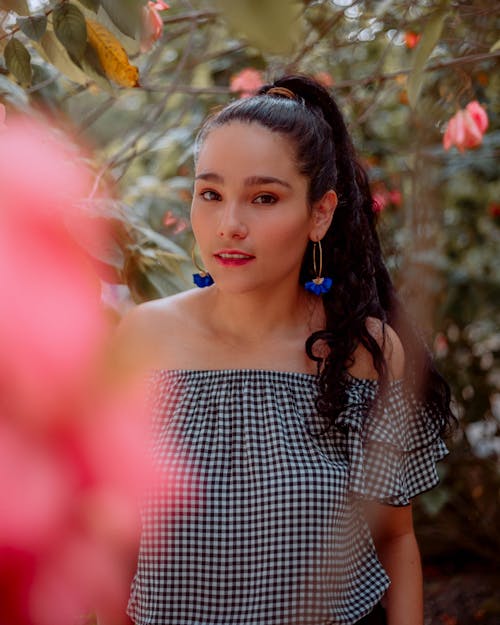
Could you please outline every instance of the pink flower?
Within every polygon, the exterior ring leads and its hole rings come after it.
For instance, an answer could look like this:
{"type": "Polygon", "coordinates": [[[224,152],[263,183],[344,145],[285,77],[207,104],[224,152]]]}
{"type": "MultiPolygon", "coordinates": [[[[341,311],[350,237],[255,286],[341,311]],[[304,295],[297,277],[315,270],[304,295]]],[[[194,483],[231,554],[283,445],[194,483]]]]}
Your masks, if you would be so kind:
{"type": "Polygon", "coordinates": [[[484,134],[488,127],[489,123],[488,117],[486,112],[484,108],[480,105],[478,101],[471,101],[466,107],[466,109],[472,118],[475,122],[480,131],[484,134]]]}
{"type": "Polygon", "coordinates": [[[37,549],[45,544],[58,531],[61,519],[69,510],[73,497],[74,481],[61,460],[47,448],[41,445],[5,419],[7,415],[3,414],[0,417],[0,479],[2,486],[0,505],[2,512],[0,516],[0,546],[7,544],[24,549],[37,549]]]}
{"type": "Polygon", "coordinates": [[[317,81],[327,88],[331,88],[334,84],[334,80],[332,76],[328,72],[322,71],[315,74],[314,77],[317,81]]]}
{"type": "MultiPolygon", "coordinates": [[[[143,414],[142,387],[126,380],[127,388],[109,388],[105,381],[113,376],[103,363],[110,362],[108,328],[101,304],[100,281],[78,239],[81,230],[75,227],[75,217],[84,209],[77,205],[89,192],[89,176],[84,157],[60,131],[25,119],[9,117],[9,126],[2,131],[0,146],[0,280],[3,295],[0,318],[0,621],[21,625],[66,625],[93,607],[115,612],[124,602],[128,584],[124,574],[136,539],[136,502],[146,483],[151,483],[153,472],[146,454],[148,432],[143,414]]],[[[101,239],[101,222],[94,220],[94,236],[101,239]]]]}
{"type": "Polygon", "coordinates": [[[155,42],[160,39],[163,33],[163,21],[159,13],[170,8],[169,5],[162,1],[152,2],[154,1],[149,1],[147,5],[143,8],[142,19],[141,52],[146,52],[150,50],[155,42]]]}
{"type": "Polygon", "coordinates": [[[392,189],[394,190],[390,190],[388,194],[389,196],[390,201],[393,205],[397,207],[401,206],[402,202],[402,195],[401,191],[397,189],[392,189]]]}
{"type": "Polygon", "coordinates": [[[372,194],[373,203],[372,208],[375,213],[378,213],[384,210],[387,204],[387,199],[388,201],[387,195],[382,193],[377,192],[372,194]]]}
{"type": "Polygon", "coordinates": [[[246,68],[241,71],[232,77],[230,83],[230,90],[233,92],[239,92],[241,98],[249,97],[255,94],[264,83],[262,73],[256,69],[250,68],[246,68]]]}
{"type": "Polygon", "coordinates": [[[184,219],[176,217],[172,212],[173,211],[168,210],[164,215],[163,219],[163,223],[165,227],[169,228],[173,228],[173,234],[175,235],[180,233],[184,231],[188,227],[188,223],[184,219]]]}
{"type": "Polygon", "coordinates": [[[443,146],[446,151],[454,144],[460,152],[469,149],[477,147],[481,144],[484,133],[488,126],[488,117],[486,111],[476,100],[468,104],[465,109],[458,111],[448,122],[443,138],[443,146]]]}

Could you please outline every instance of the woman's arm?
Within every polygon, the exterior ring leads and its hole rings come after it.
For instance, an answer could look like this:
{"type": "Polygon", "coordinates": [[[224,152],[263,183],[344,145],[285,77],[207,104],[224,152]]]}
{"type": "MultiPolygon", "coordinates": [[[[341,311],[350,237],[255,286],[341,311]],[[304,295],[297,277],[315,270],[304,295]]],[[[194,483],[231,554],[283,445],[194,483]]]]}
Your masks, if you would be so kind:
{"type": "MultiPolygon", "coordinates": [[[[363,502],[365,515],[370,526],[379,559],[391,580],[391,584],[383,601],[387,611],[388,625],[423,625],[423,590],[422,573],[419,549],[414,532],[411,505],[401,507],[391,506],[376,502],[367,501],[363,502]]],[[[382,348],[391,380],[403,377],[405,356],[403,347],[397,334],[388,324],[383,331],[381,320],[373,318],[367,318],[367,328],[382,348]]],[[[359,377],[378,378],[371,355],[361,344],[354,353],[354,363],[350,370],[351,375],[359,377]]]]}
{"type": "Polygon", "coordinates": [[[423,625],[423,590],[422,573],[419,549],[414,532],[411,505],[400,507],[386,505],[375,502],[364,502],[365,514],[371,529],[378,556],[392,582],[385,596],[384,603],[387,613],[388,625],[423,625]]]}

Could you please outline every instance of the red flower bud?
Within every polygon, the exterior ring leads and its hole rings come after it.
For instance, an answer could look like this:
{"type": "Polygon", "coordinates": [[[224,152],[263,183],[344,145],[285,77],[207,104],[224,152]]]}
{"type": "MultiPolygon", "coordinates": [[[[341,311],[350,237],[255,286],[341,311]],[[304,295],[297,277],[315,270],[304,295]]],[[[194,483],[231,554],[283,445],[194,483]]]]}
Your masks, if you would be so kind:
{"type": "Polygon", "coordinates": [[[406,46],[408,49],[412,49],[416,47],[421,37],[421,35],[411,31],[405,33],[405,42],[406,46]]]}

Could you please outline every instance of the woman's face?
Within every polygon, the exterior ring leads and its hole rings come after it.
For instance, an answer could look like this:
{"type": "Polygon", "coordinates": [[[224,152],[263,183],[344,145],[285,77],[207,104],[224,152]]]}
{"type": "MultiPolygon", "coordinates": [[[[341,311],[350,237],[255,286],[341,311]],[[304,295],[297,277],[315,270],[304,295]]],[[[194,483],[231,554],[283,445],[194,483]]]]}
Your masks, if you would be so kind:
{"type": "Polygon", "coordinates": [[[314,216],[307,203],[308,180],[300,174],[294,160],[294,148],[286,138],[265,128],[257,123],[233,122],[211,130],[201,147],[196,168],[195,185],[191,211],[192,226],[206,269],[212,276],[218,288],[231,293],[242,293],[254,290],[271,289],[287,281],[299,288],[298,279],[301,263],[309,238],[314,238],[314,216]]]}

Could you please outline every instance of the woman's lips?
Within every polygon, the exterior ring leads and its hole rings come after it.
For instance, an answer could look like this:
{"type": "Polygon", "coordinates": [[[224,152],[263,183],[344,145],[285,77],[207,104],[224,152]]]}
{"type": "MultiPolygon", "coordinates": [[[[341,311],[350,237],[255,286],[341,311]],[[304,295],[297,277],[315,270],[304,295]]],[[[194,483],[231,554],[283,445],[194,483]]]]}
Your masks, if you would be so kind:
{"type": "Polygon", "coordinates": [[[214,254],[214,259],[220,264],[224,266],[241,266],[247,264],[256,258],[255,257],[247,254],[234,251],[236,252],[221,252],[214,254]]]}

